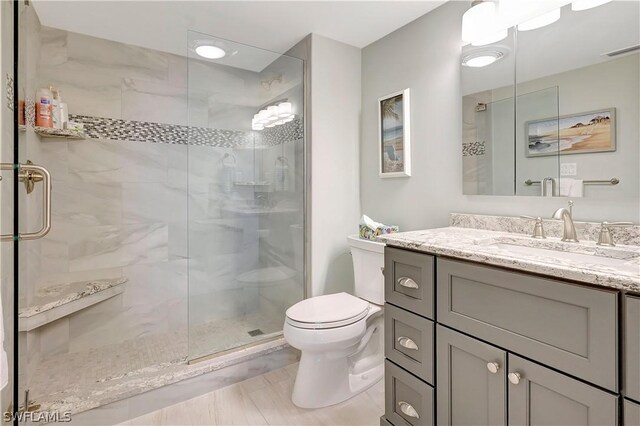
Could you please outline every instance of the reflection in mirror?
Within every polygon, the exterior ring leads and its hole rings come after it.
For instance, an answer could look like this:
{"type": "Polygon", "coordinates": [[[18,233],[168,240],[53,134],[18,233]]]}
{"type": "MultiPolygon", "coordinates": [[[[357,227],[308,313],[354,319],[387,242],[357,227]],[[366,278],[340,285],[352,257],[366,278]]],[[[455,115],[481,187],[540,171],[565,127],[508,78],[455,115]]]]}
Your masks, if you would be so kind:
{"type": "Polygon", "coordinates": [[[553,24],[532,31],[517,31],[516,91],[518,95],[516,109],[516,195],[551,195],[551,188],[538,183],[548,176],[560,176],[553,183],[553,195],[577,197],[583,196],[610,199],[638,198],[639,187],[638,160],[640,155],[639,116],[639,50],[625,51],[631,47],[640,45],[640,3],[617,1],[582,11],[572,11],[570,4],[561,9],[561,18],[553,24]],[[614,177],[622,182],[617,185],[606,184],[614,177]]]}
{"type": "Polygon", "coordinates": [[[515,146],[513,142],[514,130],[514,69],[515,65],[514,42],[514,32],[512,28],[505,39],[488,45],[480,46],[467,45],[463,48],[462,57],[463,121],[463,148],[464,194],[477,195],[513,195],[515,182],[514,167],[515,146]]]}
{"type": "Polygon", "coordinates": [[[640,174],[638,164],[640,153],[639,107],[640,55],[640,2],[615,1],[586,10],[574,11],[569,4],[560,10],[560,19],[544,27],[529,30],[511,29],[508,38],[489,46],[480,47],[471,45],[463,47],[463,62],[478,50],[507,44],[510,50],[499,59],[483,67],[462,66],[463,107],[463,146],[464,194],[592,197],[605,200],[613,200],[637,203],[640,196],[640,174]]]}

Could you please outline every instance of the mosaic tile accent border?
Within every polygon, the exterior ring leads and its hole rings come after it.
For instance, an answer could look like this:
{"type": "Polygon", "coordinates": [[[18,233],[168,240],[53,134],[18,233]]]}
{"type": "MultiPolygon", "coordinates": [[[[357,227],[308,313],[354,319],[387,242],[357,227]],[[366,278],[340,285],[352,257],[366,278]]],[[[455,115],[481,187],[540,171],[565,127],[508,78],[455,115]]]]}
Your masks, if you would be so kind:
{"type": "Polygon", "coordinates": [[[464,157],[473,156],[480,156],[485,155],[486,151],[485,142],[483,141],[475,141],[477,142],[465,143],[462,144],[462,152],[464,157]]]}
{"type": "Polygon", "coordinates": [[[302,119],[298,118],[286,124],[264,130],[259,132],[226,130],[138,121],[87,116],[83,115],[69,115],[70,121],[84,124],[84,132],[87,138],[126,141],[132,141],[189,145],[200,145],[230,148],[254,144],[268,146],[272,146],[288,142],[292,142],[303,138],[304,130],[302,119]]]}

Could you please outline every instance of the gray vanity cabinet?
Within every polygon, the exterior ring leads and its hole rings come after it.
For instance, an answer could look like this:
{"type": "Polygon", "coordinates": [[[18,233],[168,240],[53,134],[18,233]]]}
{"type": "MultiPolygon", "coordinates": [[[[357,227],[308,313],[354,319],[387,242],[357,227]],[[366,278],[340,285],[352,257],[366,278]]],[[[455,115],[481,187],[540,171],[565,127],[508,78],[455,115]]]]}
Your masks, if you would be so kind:
{"type": "Polygon", "coordinates": [[[434,265],[435,261],[433,256],[389,247],[385,247],[384,259],[385,293],[385,301],[422,316],[433,319],[434,315],[434,265]]]}
{"type": "Polygon", "coordinates": [[[437,306],[438,322],[540,362],[613,391],[618,391],[618,316],[616,292],[589,288],[523,273],[513,272],[504,269],[438,258],[437,271],[437,306]]]}
{"type": "Polygon", "coordinates": [[[396,365],[389,361],[385,361],[385,418],[395,426],[430,426],[434,424],[434,391],[432,387],[396,365]]]}
{"type": "Polygon", "coordinates": [[[640,297],[626,296],[625,323],[625,396],[634,400],[640,403],[640,297]]]}
{"type": "Polygon", "coordinates": [[[439,325],[437,325],[437,357],[438,361],[437,372],[437,425],[450,426],[462,425],[489,426],[506,425],[507,411],[506,398],[506,365],[507,357],[506,352],[480,341],[439,325]]]}
{"type": "Polygon", "coordinates": [[[618,424],[618,397],[614,395],[514,355],[508,354],[508,383],[509,425],[614,425],[618,424]]]}
{"type": "Polygon", "coordinates": [[[640,425],[640,404],[637,404],[629,400],[624,400],[624,426],[636,426],[640,425]]]}

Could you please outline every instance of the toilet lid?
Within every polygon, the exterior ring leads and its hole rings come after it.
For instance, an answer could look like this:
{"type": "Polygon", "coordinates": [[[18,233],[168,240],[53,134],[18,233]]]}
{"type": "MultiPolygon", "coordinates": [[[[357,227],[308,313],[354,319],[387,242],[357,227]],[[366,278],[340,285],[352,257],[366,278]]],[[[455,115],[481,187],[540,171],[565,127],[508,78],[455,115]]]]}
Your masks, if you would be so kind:
{"type": "Polygon", "coordinates": [[[313,297],[297,303],[289,308],[286,312],[286,317],[296,323],[292,325],[304,328],[324,328],[342,326],[354,323],[366,316],[369,310],[369,303],[364,300],[343,292],[341,293],[313,297]]]}

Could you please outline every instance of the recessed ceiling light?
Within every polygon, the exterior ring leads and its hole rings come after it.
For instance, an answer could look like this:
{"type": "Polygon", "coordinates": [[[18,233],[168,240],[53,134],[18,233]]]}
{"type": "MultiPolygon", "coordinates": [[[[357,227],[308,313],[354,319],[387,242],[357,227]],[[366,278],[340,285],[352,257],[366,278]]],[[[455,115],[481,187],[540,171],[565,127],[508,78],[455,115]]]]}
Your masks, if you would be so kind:
{"type": "Polygon", "coordinates": [[[487,66],[495,62],[503,57],[505,55],[501,52],[495,51],[482,51],[464,57],[462,61],[462,66],[475,67],[482,67],[487,66]]]}
{"type": "Polygon", "coordinates": [[[560,9],[556,9],[549,12],[536,17],[517,25],[518,31],[527,31],[537,29],[551,24],[555,22],[560,19],[561,15],[560,9]]]}
{"type": "Polygon", "coordinates": [[[223,58],[226,54],[225,50],[219,47],[211,45],[200,45],[195,48],[195,51],[198,55],[207,59],[218,59],[223,58]]]}
{"type": "Polygon", "coordinates": [[[612,0],[576,0],[572,2],[571,7],[572,11],[580,11],[590,9],[610,2],[612,0]]]}

